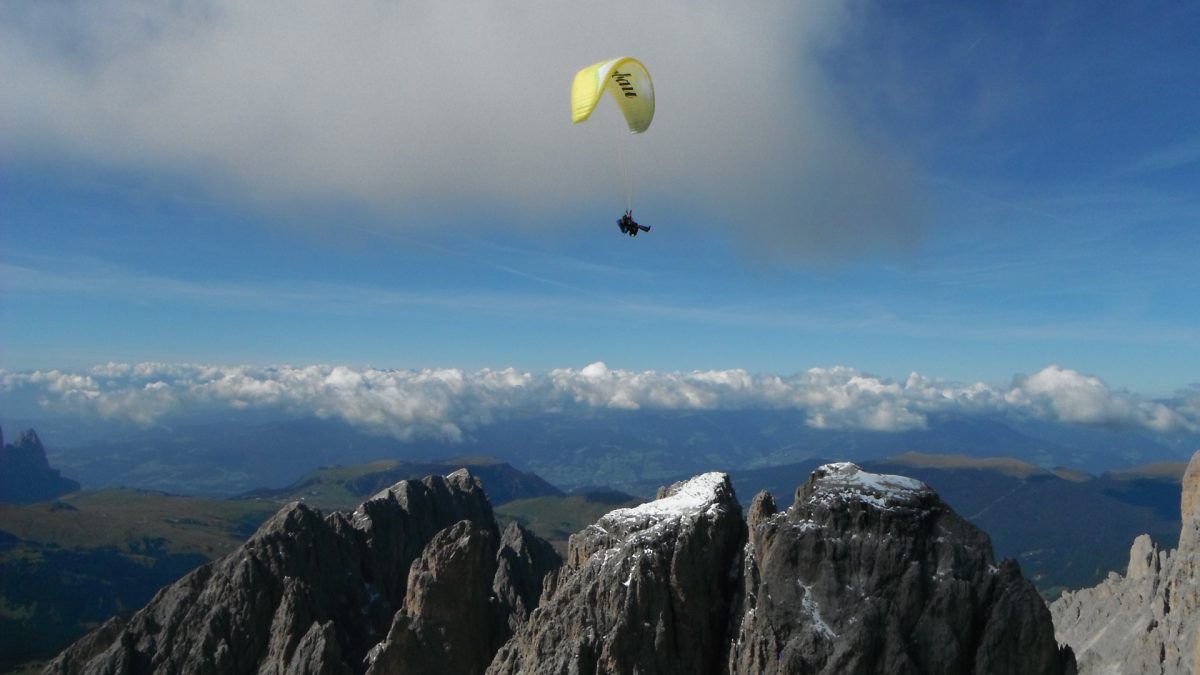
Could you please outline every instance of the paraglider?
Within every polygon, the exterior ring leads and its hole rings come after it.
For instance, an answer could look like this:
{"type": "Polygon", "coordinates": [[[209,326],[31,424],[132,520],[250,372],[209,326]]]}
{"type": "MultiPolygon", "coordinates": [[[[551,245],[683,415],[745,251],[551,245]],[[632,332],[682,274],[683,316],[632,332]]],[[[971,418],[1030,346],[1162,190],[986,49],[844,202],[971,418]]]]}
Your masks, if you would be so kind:
{"type": "Polygon", "coordinates": [[[654,115],[655,105],[653,85],[648,71],[639,60],[629,57],[623,57],[594,64],[580,70],[575,76],[572,88],[572,123],[581,123],[590,117],[605,91],[609,92],[619,107],[627,123],[630,133],[636,134],[644,132],[650,125],[654,115]]]}
{"type": "MultiPolygon", "coordinates": [[[[631,135],[645,132],[652,122],[655,109],[654,88],[649,72],[639,60],[629,57],[622,57],[597,63],[582,69],[575,76],[572,88],[572,121],[577,124],[586,121],[592,114],[606,91],[616,102],[631,135]]],[[[622,146],[622,168],[625,176],[626,212],[617,222],[621,231],[635,237],[639,231],[648,232],[650,227],[637,224],[632,217],[632,182],[629,176],[629,170],[622,146]]]]}

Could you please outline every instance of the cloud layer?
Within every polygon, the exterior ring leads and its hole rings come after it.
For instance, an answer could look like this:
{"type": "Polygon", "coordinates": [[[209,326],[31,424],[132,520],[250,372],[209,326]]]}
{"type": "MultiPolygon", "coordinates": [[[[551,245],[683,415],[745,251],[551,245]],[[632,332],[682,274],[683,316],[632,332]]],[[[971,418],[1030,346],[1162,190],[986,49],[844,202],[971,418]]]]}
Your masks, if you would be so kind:
{"type": "Polygon", "coordinates": [[[815,57],[839,39],[852,15],[836,3],[765,2],[751,8],[718,3],[644,3],[616,0],[602,6],[539,0],[513,8],[509,3],[369,0],[352,3],[211,0],[56,2],[15,0],[0,7],[0,75],[7,93],[0,101],[0,147],[10,162],[73,162],[183,176],[229,196],[275,204],[315,198],[369,205],[396,214],[433,208],[452,218],[481,203],[492,213],[535,214],[530,220],[555,221],[582,203],[624,201],[618,150],[621,136],[614,105],[602,108],[590,123],[573,128],[568,116],[568,87],[576,68],[620,54],[636,54],[651,67],[658,94],[657,116],[649,133],[626,141],[642,204],[661,213],[681,206],[715,224],[735,221],[746,244],[778,255],[847,256],[869,249],[906,247],[916,233],[915,187],[905,158],[853,127],[815,57]]]}
{"type": "Polygon", "coordinates": [[[1200,432],[1200,389],[1167,403],[1147,400],[1128,392],[1109,389],[1100,379],[1054,365],[1029,376],[1018,376],[1008,385],[944,383],[914,373],[901,383],[844,368],[816,368],[790,376],[752,374],[743,370],[702,371],[666,373],[611,370],[603,363],[536,374],[507,369],[466,372],[456,369],[396,371],[329,366],[234,367],[148,363],[144,364],[110,364],[75,373],[59,371],[0,372],[0,392],[10,413],[35,406],[44,414],[90,415],[144,424],[202,410],[258,409],[333,418],[402,439],[429,438],[460,442],[474,430],[499,420],[555,412],[571,414],[597,410],[698,410],[791,409],[803,411],[813,428],[874,430],[888,432],[925,428],[932,415],[945,413],[1003,415],[1064,423],[1125,428],[1164,434],[1200,432]]]}

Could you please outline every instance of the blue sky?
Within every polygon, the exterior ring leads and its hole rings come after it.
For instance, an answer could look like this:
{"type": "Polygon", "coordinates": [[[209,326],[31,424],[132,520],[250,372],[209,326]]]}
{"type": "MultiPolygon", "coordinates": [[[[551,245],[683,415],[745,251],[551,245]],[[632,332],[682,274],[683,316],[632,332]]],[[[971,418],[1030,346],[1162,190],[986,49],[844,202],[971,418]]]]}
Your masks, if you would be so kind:
{"type": "Polygon", "coordinates": [[[614,12],[640,16],[625,31],[595,24],[588,8],[533,2],[517,13],[498,3],[461,8],[432,2],[354,4],[186,2],[167,8],[140,2],[46,3],[16,1],[0,14],[0,232],[0,369],[80,369],[102,363],[337,364],[386,368],[508,368],[537,372],[598,362],[633,372],[731,369],[784,374],[839,365],[902,381],[910,372],[958,382],[1003,381],[1056,364],[1148,396],[1163,396],[1200,382],[1200,69],[1200,7],[1194,3],[808,3],[763,3],[752,10],[616,2],[614,12]],[[618,54],[639,55],[655,76],[659,113],[647,134],[622,141],[611,104],[582,126],[569,125],[567,90],[575,69],[618,54]],[[654,231],[633,241],[613,224],[625,206],[618,151],[623,142],[635,178],[634,211],[654,231]]]}

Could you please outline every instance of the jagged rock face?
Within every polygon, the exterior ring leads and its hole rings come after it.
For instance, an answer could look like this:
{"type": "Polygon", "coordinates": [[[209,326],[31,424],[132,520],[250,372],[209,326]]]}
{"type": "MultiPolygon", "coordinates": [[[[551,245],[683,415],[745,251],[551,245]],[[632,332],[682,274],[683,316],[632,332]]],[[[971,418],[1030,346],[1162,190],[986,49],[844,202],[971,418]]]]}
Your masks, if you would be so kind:
{"type": "MultiPolygon", "coordinates": [[[[1182,528],[1179,544],[1179,550],[1194,551],[1200,547],[1200,451],[1197,452],[1189,463],[1182,480],[1181,508],[1182,528]]],[[[1195,562],[1197,556],[1188,556],[1189,561],[1195,562]]]]}
{"type": "Polygon", "coordinates": [[[931,489],[909,478],[871,474],[849,463],[822,466],[797,493],[794,507],[776,514],[773,498],[763,492],[750,506],[750,531],[744,559],[744,588],[736,620],[738,624],[729,656],[730,673],[825,673],[832,674],[977,673],[1024,675],[1072,672],[1071,655],[1059,653],[1048,612],[1037,593],[1012,561],[995,566],[988,537],[952,512],[931,489]]]}
{"type": "Polygon", "coordinates": [[[569,673],[712,673],[721,671],[737,555],[745,536],[739,506],[727,475],[714,473],[678,483],[662,492],[658,500],[633,508],[615,510],[570,539],[567,565],[549,582],[541,604],[524,627],[500,651],[488,672],[496,674],[569,673]]]}
{"type": "Polygon", "coordinates": [[[498,650],[535,608],[544,577],[563,563],[551,545],[512,522],[504,532],[497,551],[494,529],[480,527],[469,521],[462,521],[438,533],[410,569],[404,607],[396,614],[386,640],[371,651],[367,675],[385,675],[395,673],[439,675],[445,673],[472,675],[483,673],[498,650]]]}
{"type": "MultiPolygon", "coordinates": [[[[65,651],[46,668],[45,673],[334,674],[361,673],[393,643],[405,641],[451,653],[463,636],[440,633],[451,612],[464,627],[496,626],[494,637],[485,637],[486,645],[498,645],[508,634],[503,605],[489,599],[492,584],[512,584],[510,577],[496,579],[486,574],[497,567],[499,533],[480,483],[464,470],[447,476],[402,482],[362,504],[353,514],[333,513],[325,517],[297,502],[283,508],[240,548],[224,558],[204,566],[163,590],[123,628],[107,625],[65,651]],[[465,591],[457,588],[458,578],[472,578],[465,591]],[[396,629],[397,621],[413,630],[396,629]]],[[[542,583],[533,571],[522,570],[528,580],[542,583]]],[[[487,664],[491,652],[474,660],[487,664]]],[[[533,589],[521,589],[518,595],[529,596],[533,589]]]]}
{"type": "Polygon", "coordinates": [[[503,615],[507,617],[507,632],[510,636],[525,623],[538,604],[544,579],[550,577],[562,564],[561,558],[550,544],[512,522],[504,531],[497,559],[497,570],[492,589],[493,595],[502,608],[503,615]]]}
{"type": "Polygon", "coordinates": [[[25,504],[51,500],[63,495],[80,489],[80,483],[61,476],[59,471],[50,467],[46,455],[45,448],[34,430],[30,429],[20,433],[14,443],[5,445],[0,431],[0,503],[25,504]]]}
{"type": "Polygon", "coordinates": [[[496,545],[494,531],[466,521],[461,521],[437,534],[410,570],[404,606],[395,616],[387,638],[368,659],[372,663],[367,675],[385,675],[389,673],[458,673],[476,675],[483,672],[495,651],[508,635],[500,635],[501,619],[488,604],[496,568],[495,555],[496,545]],[[479,608],[486,611],[471,611],[467,608],[479,608]]]}
{"type": "Polygon", "coordinates": [[[1111,673],[1181,675],[1200,673],[1200,567],[1200,455],[1199,451],[1193,455],[1184,476],[1181,506],[1183,524],[1178,548],[1173,551],[1163,551],[1153,544],[1148,535],[1140,535],[1133,543],[1126,575],[1112,574],[1096,587],[1065,593],[1051,605],[1058,639],[1075,650],[1081,675],[1095,675],[1111,673]]]}
{"type": "Polygon", "coordinates": [[[168,587],[124,626],[113,620],[52,661],[46,673],[235,673],[331,675],[405,673],[506,674],[680,673],[928,673],[1069,674],[1074,661],[1058,652],[1046,607],[1012,562],[994,566],[988,538],[950,511],[932,491],[912,479],[867,474],[852,464],[822,466],[797,493],[797,505],[779,514],[770,495],[758,495],[745,520],[726,475],[706,474],[661,490],[656,501],[612,512],[571,538],[565,566],[549,545],[514,524],[500,534],[479,482],[466,472],[399,483],[348,514],[322,515],[297,503],[280,511],[239,550],[168,587]]]}

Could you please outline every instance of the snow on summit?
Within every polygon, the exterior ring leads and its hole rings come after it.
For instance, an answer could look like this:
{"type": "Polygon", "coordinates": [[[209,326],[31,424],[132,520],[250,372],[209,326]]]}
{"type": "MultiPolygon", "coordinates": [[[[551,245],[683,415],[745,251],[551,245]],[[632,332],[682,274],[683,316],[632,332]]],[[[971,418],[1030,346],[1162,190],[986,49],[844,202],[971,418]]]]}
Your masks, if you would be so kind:
{"type": "Polygon", "coordinates": [[[607,529],[618,525],[628,529],[636,530],[660,522],[708,512],[717,508],[719,503],[730,488],[727,475],[719,472],[709,472],[675,484],[668,488],[666,496],[634,507],[618,509],[603,516],[598,523],[602,528],[607,529]]]}
{"type": "Polygon", "coordinates": [[[621,574],[627,573],[626,588],[639,573],[633,569],[656,559],[671,560],[677,537],[702,519],[717,520],[736,516],[737,505],[728,475],[718,472],[710,472],[671,485],[661,498],[633,507],[613,510],[571,538],[570,548],[577,548],[590,564],[598,564],[603,568],[615,562],[621,574]]]}
{"type": "Polygon", "coordinates": [[[886,510],[890,506],[909,501],[922,492],[930,489],[919,480],[897,475],[871,473],[850,462],[825,464],[813,471],[814,499],[857,499],[886,510]]]}

